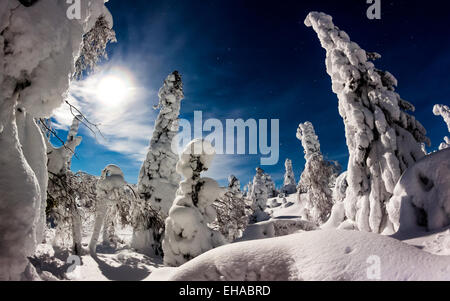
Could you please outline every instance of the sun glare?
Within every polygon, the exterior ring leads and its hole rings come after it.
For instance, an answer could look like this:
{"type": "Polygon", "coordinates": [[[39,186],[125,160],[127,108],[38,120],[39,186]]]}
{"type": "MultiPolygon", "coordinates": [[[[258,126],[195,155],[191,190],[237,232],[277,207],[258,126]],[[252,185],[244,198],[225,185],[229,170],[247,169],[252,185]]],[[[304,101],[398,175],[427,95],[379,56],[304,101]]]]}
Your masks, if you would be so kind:
{"type": "Polygon", "coordinates": [[[97,89],[97,95],[100,100],[104,103],[108,105],[118,105],[124,101],[128,98],[130,92],[130,88],[129,84],[126,79],[121,78],[116,76],[106,76],[100,80],[97,89]]]}

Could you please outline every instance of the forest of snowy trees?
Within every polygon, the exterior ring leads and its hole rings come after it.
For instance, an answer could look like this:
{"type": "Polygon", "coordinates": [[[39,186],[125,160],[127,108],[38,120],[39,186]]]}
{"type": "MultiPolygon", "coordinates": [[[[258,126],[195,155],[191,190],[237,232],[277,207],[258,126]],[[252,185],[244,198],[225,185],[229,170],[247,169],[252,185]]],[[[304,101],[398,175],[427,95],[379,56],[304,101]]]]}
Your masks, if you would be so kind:
{"type": "MultiPolygon", "coordinates": [[[[237,176],[229,175],[227,187],[221,187],[217,181],[201,175],[211,167],[216,152],[211,142],[200,138],[192,141],[178,154],[174,153],[173,142],[179,130],[179,117],[185,92],[182,75],[175,70],[162,81],[152,137],[135,186],[128,183],[120,166],[109,164],[97,176],[71,171],[71,163],[83,141],[79,128],[93,126],[78,109],[64,142],[53,129],[51,119],[53,111],[65,103],[68,90],[72,82],[89,74],[105,55],[107,44],[115,41],[112,17],[102,0],[92,0],[90,5],[83,6],[81,20],[67,20],[63,1],[40,0],[28,7],[11,0],[0,2],[0,191],[0,280],[61,280],[72,279],[64,260],[54,253],[80,256],[85,264],[102,261],[101,250],[129,250],[117,258],[129,256],[161,263],[163,268],[154,268],[148,280],[364,280],[365,270],[358,270],[358,263],[374,253],[388,254],[390,267],[381,279],[396,280],[450,279],[450,272],[438,267],[450,263],[448,257],[439,257],[409,246],[399,238],[402,234],[446,230],[450,225],[450,139],[444,137],[439,149],[431,153],[424,151],[424,144],[430,144],[425,128],[414,116],[414,105],[395,92],[398,81],[391,73],[377,69],[374,62],[381,55],[363,50],[333,23],[332,16],[313,11],[306,17],[305,25],[316,32],[326,57],[326,70],[332,81],[331,91],[337,95],[336,103],[344,125],[349,158],[348,166],[342,167],[324,155],[313,123],[298,119],[299,127],[291,136],[303,149],[305,164],[297,183],[292,159],[285,159],[283,183],[279,188],[262,166],[257,167],[252,181],[243,188],[237,176]],[[348,266],[345,276],[328,267],[345,260],[341,252],[351,253],[353,246],[361,246],[361,251],[348,266]],[[62,146],[57,147],[51,142],[59,138],[62,146]],[[38,21],[49,15],[48,24],[38,21]]],[[[450,133],[450,108],[438,103],[430,113],[442,117],[450,133]]]]}

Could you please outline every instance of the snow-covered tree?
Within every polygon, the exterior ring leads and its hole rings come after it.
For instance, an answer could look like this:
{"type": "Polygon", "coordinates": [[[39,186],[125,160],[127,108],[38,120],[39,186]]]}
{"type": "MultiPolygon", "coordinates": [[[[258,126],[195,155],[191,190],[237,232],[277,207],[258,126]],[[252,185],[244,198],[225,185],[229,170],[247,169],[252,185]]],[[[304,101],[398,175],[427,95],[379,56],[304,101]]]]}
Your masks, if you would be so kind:
{"type": "MultiPolygon", "coordinates": [[[[449,131],[450,133],[450,109],[448,106],[444,105],[435,105],[433,109],[433,111],[434,115],[443,117],[444,121],[447,125],[449,131]]],[[[439,150],[444,150],[442,149],[450,148],[450,138],[446,136],[444,138],[444,142],[440,144],[439,150]]]]}
{"type": "Polygon", "coordinates": [[[159,229],[147,228],[152,224],[147,221],[152,218],[147,215],[151,208],[160,212],[163,217],[167,217],[169,210],[172,205],[178,185],[181,179],[176,172],[176,166],[178,159],[172,148],[172,142],[179,129],[178,121],[181,103],[183,96],[183,86],[180,74],[175,71],[168,76],[159,92],[159,103],[156,108],[160,109],[156,122],[147,157],[142,166],[138,181],[138,190],[141,200],[141,210],[136,210],[136,215],[135,220],[141,220],[142,224],[136,223],[133,235],[133,248],[146,254],[153,253],[160,254],[162,234],[163,229],[159,229]]]}
{"type": "Polygon", "coordinates": [[[293,171],[292,162],[290,159],[286,159],[285,164],[285,171],[283,188],[282,188],[281,192],[285,194],[291,194],[296,192],[297,188],[294,172],[293,171]]]}
{"type": "Polygon", "coordinates": [[[268,198],[270,198],[277,197],[279,193],[277,189],[276,188],[275,182],[274,182],[269,174],[265,173],[264,173],[263,177],[265,184],[267,188],[267,194],[268,198]]]}
{"type": "Polygon", "coordinates": [[[347,171],[347,178],[348,186],[344,203],[346,216],[359,230],[370,231],[378,233],[387,228],[392,228],[388,220],[385,205],[392,195],[395,186],[401,175],[406,169],[424,156],[421,146],[423,142],[429,143],[424,127],[411,115],[406,111],[414,111],[414,106],[401,98],[395,91],[398,82],[393,75],[387,72],[376,69],[372,61],[380,57],[379,54],[366,52],[355,43],[351,41],[348,35],[333,24],[332,17],[323,13],[311,12],[305,20],[305,25],[313,28],[318,35],[322,46],[326,51],[326,63],[327,71],[332,80],[332,91],[337,94],[339,101],[339,111],[344,121],[347,143],[350,157],[347,171]]]}
{"type": "Polygon", "coordinates": [[[42,241],[43,225],[43,211],[45,207],[48,178],[46,165],[47,161],[45,140],[35,120],[42,118],[49,118],[54,110],[62,104],[69,87],[71,75],[75,73],[75,61],[79,56],[84,34],[91,30],[100,16],[104,16],[110,28],[112,24],[112,18],[104,4],[104,0],[95,0],[81,3],[81,20],[69,20],[66,15],[67,7],[65,1],[37,1],[30,7],[23,6],[17,0],[2,0],[0,4],[0,144],[1,153],[0,158],[0,235],[0,280],[20,280],[29,262],[27,257],[33,255],[37,242],[42,241]]]}
{"type": "Polygon", "coordinates": [[[233,174],[228,178],[229,183],[227,190],[223,197],[213,203],[217,213],[217,219],[212,224],[212,228],[221,232],[227,240],[228,242],[232,242],[236,239],[241,237],[249,221],[249,217],[252,213],[251,204],[248,200],[243,197],[243,194],[240,189],[240,182],[233,174]]]}
{"type": "Polygon", "coordinates": [[[255,223],[266,220],[270,217],[268,215],[265,211],[267,205],[268,195],[268,189],[266,181],[266,178],[264,170],[258,167],[256,170],[256,175],[254,176],[248,198],[252,201],[252,205],[253,213],[250,218],[250,223],[255,223]]]}
{"type": "MultiPolygon", "coordinates": [[[[124,175],[121,169],[117,165],[110,164],[103,169],[100,178],[97,183],[96,188],[96,192],[97,198],[95,212],[95,223],[89,246],[89,249],[91,256],[96,257],[96,249],[102,227],[103,229],[103,238],[105,243],[109,243],[109,240],[115,236],[115,209],[120,203],[123,204],[125,199],[130,199],[130,189],[124,178],[124,175]]],[[[126,208],[132,207],[129,201],[126,208]]]]}
{"type": "Polygon", "coordinates": [[[221,233],[208,227],[208,223],[212,223],[216,218],[216,211],[212,205],[217,200],[223,196],[226,190],[219,187],[218,183],[213,179],[201,177],[201,172],[208,170],[215,155],[215,151],[211,144],[207,141],[199,139],[195,139],[188,144],[182,153],[176,167],[177,172],[185,178],[180,184],[177,195],[169,212],[169,216],[165,222],[165,231],[162,245],[164,253],[164,264],[171,266],[178,266],[207,251],[225,243],[225,239],[221,233]]]}
{"type": "Polygon", "coordinates": [[[94,70],[98,63],[103,58],[108,58],[106,50],[107,44],[117,42],[115,32],[110,27],[108,20],[102,15],[97,20],[93,28],[84,35],[80,54],[75,64],[76,69],[74,74],[77,79],[81,78],[84,72],[90,72],[94,70]]]}
{"type": "Polygon", "coordinates": [[[324,223],[329,216],[333,203],[331,186],[332,187],[336,179],[337,169],[335,165],[331,162],[325,161],[320,149],[320,145],[318,137],[311,122],[306,122],[299,125],[297,132],[297,137],[301,142],[304,149],[306,164],[300,180],[300,185],[299,198],[301,193],[307,193],[308,197],[308,201],[305,205],[305,212],[307,219],[315,223],[320,224],[324,223]]]}

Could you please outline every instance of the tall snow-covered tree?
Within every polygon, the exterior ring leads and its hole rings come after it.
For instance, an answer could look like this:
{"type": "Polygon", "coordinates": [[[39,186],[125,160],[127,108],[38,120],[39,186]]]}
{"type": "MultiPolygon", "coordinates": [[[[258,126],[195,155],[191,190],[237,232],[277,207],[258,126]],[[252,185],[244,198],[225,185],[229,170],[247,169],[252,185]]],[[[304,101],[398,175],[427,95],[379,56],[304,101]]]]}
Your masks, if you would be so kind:
{"type": "Polygon", "coordinates": [[[308,197],[308,201],[305,205],[305,212],[307,219],[315,223],[320,224],[324,223],[329,216],[333,203],[331,186],[330,182],[335,181],[337,172],[336,167],[333,163],[324,160],[323,156],[320,149],[320,145],[318,137],[311,122],[306,122],[299,125],[297,132],[297,137],[301,142],[304,149],[306,164],[300,180],[300,184],[299,199],[301,193],[307,193],[308,197]]]}
{"type": "MultiPolygon", "coordinates": [[[[450,109],[448,106],[440,104],[441,105],[435,105],[433,109],[433,111],[434,115],[438,116],[442,116],[442,117],[447,125],[449,131],[450,133],[450,109]]],[[[444,142],[440,144],[439,150],[450,148],[450,138],[446,136],[444,138],[444,142]]]]}
{"type": "Polygon", "coordinates": [[[181,179],[176,172],[176,165],[179,157],[174,152],[172,146],[174,137],[178,134],[179,127],[178,121],[182,98],[184,97],[182,80],[180,74],[175,71],[168,76],[159,92],[159,103],[156,108],[160,109],[156,122],[147,157],[142,166],[138,181],[138,192],[142,201],[141,204],[141,210],[136,210],[138,216],[134,217],[136,221],[142,220],[136,223],[133,235],[132,247],[139,251],[150,255],[155,253],[160,255],[161,242],[163,229],[153,229],[150,225],[157,225],[148,221],[153,217],[147,215],[151,208],[160,212],[163,217],[167,217],[169,210],[172,205],[178,185],[181,179]]]}
{"type": "Polygon", "coordinates": [[[265,211],[267,205],[268,195],[268,189],[264,170],[258,167],[256,170],[256,175],[254,176],[248,198],[252,201],[252,205],[253,213],[250,218],[250,223],[255,223],[266,220],[270,217],[268,215],[265,211]]]}
{"type": "Polygon", "coordinates": [[[48,178],[46,165],[47,161],[45,140],[35,120],[41,118],[49,118],[54,110],[62,104],[69,87],[71,75],[75,73],[75,61],[79,56],[83,41],[83,35],[92,29],[100,16],[104,16],[110,29],[112,25],[112,18],[104,4],[104,0],[94,0],[81,5],[82,20],[69,20],[66,16],[67,6],[64,1],[35,1],[32,7],[21,6],[17,0],[2,0],[0,6],[0,147],[2,151],[0,157],[0,239],[0,280],[21,280],[29,263],[27,258],[34,253],[37,242],[41,241],[43,230],[42,212],[45,207],[48,178]]]}
{"type": "Polygon", "coordinates": [[[227,190],[223,197],[213,203],[217,213],[217,219],[212,223],[213,229],[220,231],[229,242],[233,242],[237,238],[241,237],[249,221],[249,217],[252,213],[251,206],[251,202],[244,198],[240,188],[240,182],[233,174],[228,178],[229,183],[227,190]]]}
{"type": "Polygon", "coordinates": [[[286,159],[285,164],[285,171],[283,187],[281,192],[285,194],[291,194],[296,192],[296,183],[295,176],[293,171],[292,162],[290,159],[286,159]]]}
{"type": "Polygon", "coordinates": [[[345,207],[346,218],[354,222],[355,227],[360,230],[379,233],[387,229],[392,229],[392,225],[388,220],[385,205],[392,195],[395,186],[401,175],[406,169],[424,156],[420,143],[429,143],[424,127],[411,115],[406,111],[414,111],[414,106],[400,97],[395,91],[398,82],[393,75],[388,72],[376,69],[372,61],[380,57],[379,54],[366,52],[355,43],[351,41],[348,35],[333,24],[331,16],[317,12],[310,12],[305,21],[305,25],[313,28],[318,35],[322,46],[326,51],[326,69],[332,80],[332,90],[339,98],[339,111],[344,121],[348,149],[350,154],[347,176],[348,186],[344,203],[345,207]]]}
{"type": "Polygon", "coordinates": [[[77,135],[78,133],[81,116],[75,116],[67,137],[66,141],[63,146],[56,148],[47,139],[47,166],[49,174],[49,179],[47,191],[48,205],[46,209],[48,217],[52,218],[52,222],[56,225],[57,234],[63,236],[66,229],[71,227],[71,236],[73,244],[72,250],[77,256],[82,254],[81,216],[76,202],[79,200],[77,189],[78,185],[74,180],[75,176],[71,173],[70,168],[72,158],[75,154],[76,148],[81,142],[82,138],[77,135]]]}
{"type": "Polygon", "coordinates": [[[215,150],[207,140],[195,139],[188,144],[182,153],[176,167],[177,172],[185,178],[180,184],[177,195],[169,212],[169,215],[165,222],[165,231],[162,245],[164,253],[164,264],[171,266],[178,266],[207,251],[225,243],[225,239],[220,232],[212,230],[208,225],[216,219],[216,212],[212,204],[223,196],[226,190],[219,187],[218,183],[214,180],[209,178],[202,178],[201,173],[209,168],[215,155],[215,150]]]}

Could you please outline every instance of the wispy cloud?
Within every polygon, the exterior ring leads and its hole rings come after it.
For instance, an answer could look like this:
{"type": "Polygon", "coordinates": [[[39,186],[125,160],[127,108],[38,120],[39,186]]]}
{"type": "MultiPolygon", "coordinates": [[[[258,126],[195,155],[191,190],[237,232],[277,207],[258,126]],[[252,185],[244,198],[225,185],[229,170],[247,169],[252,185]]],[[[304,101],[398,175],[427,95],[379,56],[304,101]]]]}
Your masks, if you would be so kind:
{"type": "MultiPolygon", "coordinates": [[[[140,162],[145,158],[152,133],[156,114],[152,107],[156,100],[151,101],[151,97],[156,97],[156,92],[140,87],[130,72],[122,67],[108,67],[81,81],[74,82],[69,90],[68,101],[76,107],[93,123],[98,124],[102,134],[96,136],[97,142],[109,150],[120,153],[140,162]],[[117,83],[120,87],[116,87],[117,83]]],[[[64,129],[71,125],[73,117],[69,105],[65,104],[54,112],[55,127],[64,129]]],[[[93,134],[85,129],[83,133],[93,134]]]]}

